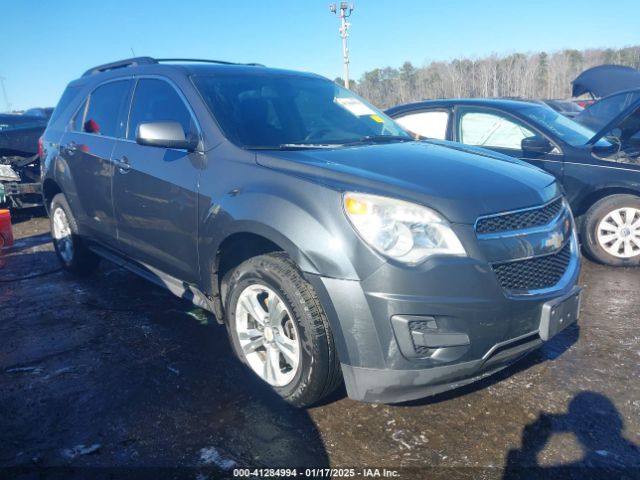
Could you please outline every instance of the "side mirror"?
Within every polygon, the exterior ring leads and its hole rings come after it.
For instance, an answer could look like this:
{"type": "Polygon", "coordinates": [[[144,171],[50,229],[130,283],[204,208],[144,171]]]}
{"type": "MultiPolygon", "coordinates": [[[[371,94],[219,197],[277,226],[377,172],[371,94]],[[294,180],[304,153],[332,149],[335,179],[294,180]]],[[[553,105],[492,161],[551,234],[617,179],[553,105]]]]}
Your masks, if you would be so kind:
{"type": "Polygon", "coordinates": [[[524,152],[539,153],[543,154],[548,153],[553,150],[553,146],[546,138],[538,136],[531,136],[522,139],[521,144],[521,148],[524,152]]]}
{"type": "Polygon", "coordinates": [[[198,139],[194,137],[187,138],[181,125],[177,122],[151,122],[139,124],[136,133],[136,142],[141,145],[178,149],[184,149],[191,152],[197,148],[198,144],[198,139]]]}

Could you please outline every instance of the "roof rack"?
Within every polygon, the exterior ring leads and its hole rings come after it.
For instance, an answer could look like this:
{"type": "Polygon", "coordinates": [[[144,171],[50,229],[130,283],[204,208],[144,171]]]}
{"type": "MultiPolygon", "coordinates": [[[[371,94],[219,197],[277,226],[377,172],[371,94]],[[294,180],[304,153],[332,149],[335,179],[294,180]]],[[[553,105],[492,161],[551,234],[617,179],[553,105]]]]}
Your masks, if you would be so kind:
{"type": "Polygon", "coordinates": [[[154,64],[158,62],[152,57],[135,57],[131,58],[109,63],[97,66],[88,70],[82,75],[83,77],[100,73],[111,70],[133,66],[148,64],[154,64]]]}
{"type": "Polygon", "coordinates": [[[135,57],[97,66],[88,70],[82,75],[83,77],[100,73],[121,68],[142,65],[157,64],[163,62],[188,62],[207,63],[227,65],[262,66],[264,65],[257,63],[240,63],[218,60],[203,59],[183,58],[164,58],[158,59],[150,57],[135,57]]]}
{"type": "Polygon", "coordinates": [[[183,58],[162,58],[160,59],[155,59],[157,63],[166,62],[185,62],[204,63],[208,63],[228,65],[258,66],[264,67],[264,65],[259,63],[242,63],[226,61],[219,60],[205,59],[183,58]]]}

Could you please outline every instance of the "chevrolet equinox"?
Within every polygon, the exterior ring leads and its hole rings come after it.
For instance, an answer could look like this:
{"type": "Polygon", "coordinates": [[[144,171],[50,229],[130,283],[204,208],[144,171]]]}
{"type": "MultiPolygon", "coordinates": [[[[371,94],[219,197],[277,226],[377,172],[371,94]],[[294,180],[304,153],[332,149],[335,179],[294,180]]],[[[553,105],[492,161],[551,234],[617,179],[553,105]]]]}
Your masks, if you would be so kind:
{"type": "Polygon", "coordinates": [[[95,270],[100,258],[109,259],[209,311],[225,326],[235,353],[243,363],[292,405],[307,406],[330,394],[343,380],[350,398],[375,402],[399,402],[432,395],[476,380],[501,369],[543,343],[578,318],[580,291],[576,284],[580,268],[573,216],[555,179],[537,168],[487,150],[445,142],[417,141],[375,107],[335,83],[317,75],[269,68],[256,64],[140,57],[95,67],[67,86],[42,138],[42,185],[56,253],[65,270],[83,275],[95,270]]]}

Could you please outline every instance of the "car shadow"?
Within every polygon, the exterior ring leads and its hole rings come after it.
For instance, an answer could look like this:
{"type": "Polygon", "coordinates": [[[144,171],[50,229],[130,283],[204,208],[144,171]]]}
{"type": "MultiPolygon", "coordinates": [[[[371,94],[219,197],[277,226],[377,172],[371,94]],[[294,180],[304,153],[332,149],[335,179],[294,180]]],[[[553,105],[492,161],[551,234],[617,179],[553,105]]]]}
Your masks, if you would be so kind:
{"type": "Polygon", "coordinates": [[[640,478],[640,448],[622,436],[624,425],[622,416],[610,399],[604,395],[590,391],[582,391],[569,402],[567,414],[552,414],[542,411],[534,422],[524,427],[522,434],[521,448],[510,450],[507,455],[503,480],[542,478],[547,480],[557,478],[596,479],[600,480],[613,479],[640,478]],[[582,451],[582,456],[578,459],[566,459],[563,450],[549,446],[554,436],[569,434],[577,441],[582,451]]]}
{"type": "Polygon", "coordinates": [[[52,275],[26,278],[31,272],[49,269],[55,262],[54,252],[20,247],[3,258],[2,278],[8,281],[0,287],[0,331],[4,346],[0,352],[0,470],[20,475],[47,472],[66,478],[85,478],[95,473],[138,478],[194,478],[201,474],[216,478],[232,477],[233,467],[329,467],[329,460],[319,431],[306,410],[291,407],[233,356],[225,329],[210,314],[109,262],[103,262],[95,274],[82,279],[59,271],[52,275]]]}

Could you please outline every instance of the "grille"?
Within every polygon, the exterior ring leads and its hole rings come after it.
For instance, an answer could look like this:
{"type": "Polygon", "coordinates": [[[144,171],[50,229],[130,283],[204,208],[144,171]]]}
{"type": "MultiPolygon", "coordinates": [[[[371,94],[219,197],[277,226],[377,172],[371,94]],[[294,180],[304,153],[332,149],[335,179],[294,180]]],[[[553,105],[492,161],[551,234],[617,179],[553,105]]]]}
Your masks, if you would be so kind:
{"type": "Polygon", "coordinates": [[[562,198],[558,199],[542,207],[514,213],[498,215],[479,219],[476,225],[476,233],[483,234],[519,230],[545,225],[549,223],[562,210],[562,198]]]}
{"type": "Polygon", "coordinates": [[[565,272],[569,264],[571,256],[571,251],[570,242],[568,242],[561,250],[554,254],[536,258],[500,264],[495,264],[492,266],[503,289],[508,290],[535,290],[552,287],[558,283],[565,272]]]}

